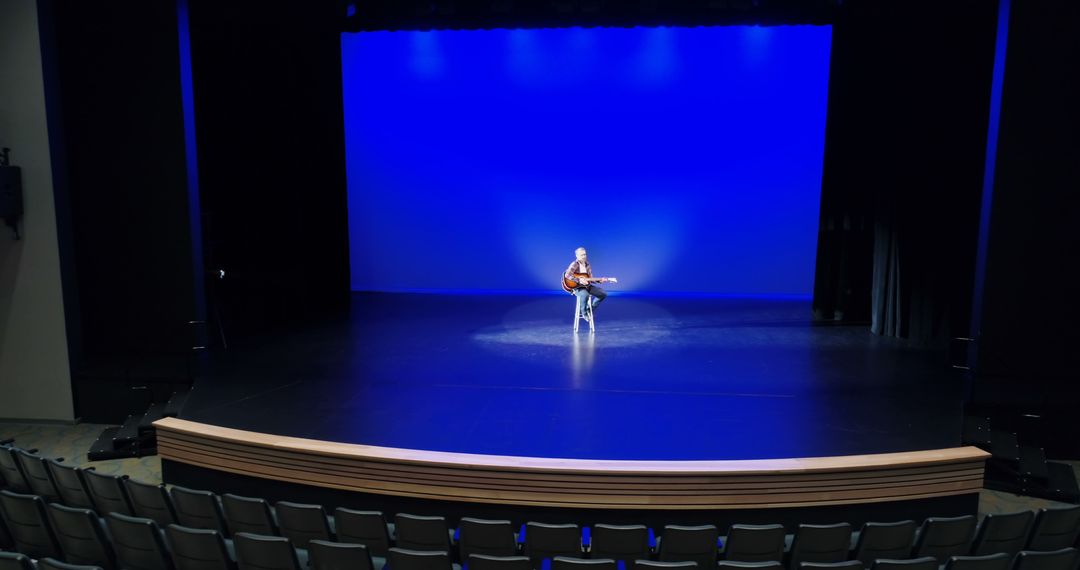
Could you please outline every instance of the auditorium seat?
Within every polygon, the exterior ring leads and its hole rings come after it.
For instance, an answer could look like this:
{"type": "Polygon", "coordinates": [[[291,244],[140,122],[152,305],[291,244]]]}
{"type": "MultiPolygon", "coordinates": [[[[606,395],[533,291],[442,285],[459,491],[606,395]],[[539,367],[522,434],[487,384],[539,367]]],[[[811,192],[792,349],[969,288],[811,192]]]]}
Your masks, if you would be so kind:
{"type": "Polygon", "coordinates": [[[473,554],[468,557],[468,570],[531,570],[531,562],[529,558],[525,556],[497,556],[481,554],[473,554]]]}
{"type": "Polygon", "coordinates": [[[931,556],[922,557],[907,559],[885,559],[881,558],[874,560],[869,570],[939,570],[939,565],[937,559],[931,556]]]}
{"type": "Polygon", "coordinates": [[[173,503],[164,485],[160,484],[156,485],[137,481],[129,478],[124,480],[123,484],[131,501],[133,516],[154,520],[159,526],[164,527],[174,523],[178,523],[173,503]]]}
{"type": "Polygon", "coordinates": [[[860,560],[847,560],[846,561],[826,563],[827,562],[801,562],[796,570],[864,570],[865,566],[860,560]]]}
{"type": "Polygon", "coordinates": [[[589,554],[591,558],[603,559],[610,558],[628,564],[634,560],[650,558],[651,552],[652,533],[649,528],[643,525],[619,525],[597,524],[592,527],[589,554]]]}
{"type": "Polygon", "coordinates": [[[309,567],[313,570],[381,570],[385,564],[385,559],[371,556],[369,548],[363,544],[347,543],[339,543],[315,539],[308,542],[309,567]]]}
{"type": "Polygon", "coordinates": [[[458,547],[459,559],[463,564],[470,560],[470,556],[475,554],[499,557],[512,557],[517,555],[517,541],[513,526],[509,520],[488,520],[466,517],[462,517],[458,526],[458,547]]]}
{"type": "Polygon", "coordinates": [[[1011,570],[1076,570],[1078,562],[1078,553],[1077,549],[1071,547],[1048,551],[1020,551],[1013,560],[1011,570]]]}
{"type": "Polygon", "coordinates": [[[914,551],[911,556],[915,558],[930,556],[935,558],[939,564],[944,564],[949,557],[954,556],[967,555],[970,551],[977,520],[971,515],[956,517],[930,517],[925,520],[917,532],[914,551]]]}
{"type": "Polygon", "coordinates": [[[856,540],[855,552],[853,558],[862,561],[864,565],[869,567],[875,559],[905,559],[910,556],[916,528],[915,522],[910,520],[888,523],[868,522],[863,525],[856,540]]]}
{"type": "Polygon", "coordinates": [[[396,546],[407,551],[420,551],[451,552],[451,536],[452,532],[448,529],[445,518],[440,516],[421,516],[402,513],[398,513],[395,518],[395,524],[396,534],[395,538],[396,546]]]}
{"type": "Polygon", "coordinates": [[[13,548],[13,544],[11,535],[2,516],[0,516],[0,551],[13,548]]]}
{"type": "Polygon", "coordinates": [[[640,559],[633,561],[629,570],[695,570],[699,568],[699,564],[694,561],[657,561],[640,559]]]}
{"type": "Polygon", "coordinates": [[[227,493],[220,496],[227,527],[231,535],[241,532],[273,536],[278,534],[277,524],[269,504],[262,498],[245,497],[227,493]]]}
{"type": "Polygon", "coordinates": [[[394,547],[389,550],[387,564],[393,570],[460,570],[460,566],[451,562],[449,551],[420,551],[403,548],[394,547]]]}
{"type": "Polygon", "coordinates": [[[46,512],[45,502],[40,496],[14,493],[3,489],[0,493],[0,510],[17,551],[35,559],[47,557],[62,558],[61,552],[46,512]]]}
{"type": "Polygon", "coordinates": [[[717,563],[717,568],[721,570],[783,570],[783,564],[776,560],[753,562],[726,560],[722,560],[717,563]]]}
{"type": "Polygon", "coordinates": [[[275,504],[275,512],[279,529],[281,535],[289,539],[296,548],[306,549],[311,540],[320,540],[329,541],[333,540],[333,530],[324,508],[320,505],[295,503],[286,501],[280,501],[275,504]]]}
{"type": "Polygon", "coordinates": [[[1037,513],[1026,550],[1051,551],[1074,546],[1080,533],[1080,505],[1061,508],[1041,508],[1037,513]]]}
{"type": "Polygon", "coordinates": [[[618,563],[612,559],[585,559],[574,557],[567,557],[559,556],[552,559],[551,570],[618,570],[618,563]]]}
{"type": "MultiPolygon", "coordinates": [[[[536,570],[558,558],[563,570],[599,570],[612,563],[622,570],[657,570],[712,566],[720,570],[783,568],[785,531],[781,525],[733,525],[725,542],[720,544],[716,526],[667,526],[655,544],[651,530],[643,525],[595,525],[583,534],[577,525],[530,522],[522,526],[521,536],[516,538],[511,521],[462,517],[456,538],[443,517],[399,514],[391,526],[380,512],[337,508],[332,519],[320,505],[282,501],[272,507],[263,499],[213,493],[146,483],[76,468],[30,454],[0,449],[11,460],[5,474],[32,475],[24,481],[43,491],[47,481],[59,502],[48,504],[44,497],[5,490],[0,494],[0,548],[14,548],[31,557],[49,558],[104,568],[137,568],[141,570],[196,570],[237,569],[302,570],[307,566],[330,569],[383,570],[392,547],[406,570],[454,569],[452,549],[474,570],[536,570]],[[241,535],[247,558],[233,552],[238,546],[225,538],[229,530],[241,535]],[[185,520],[206,528],[180,526],[185,520]],[[154,518],[179,524],[160,525],[154,518]],[[129,517],[124,510],[144,515],[129,517]],[[394,528],[400,544],[393,544],[394,528]],[[170,542],[180,551],[170,553],[170,542]],[[657,561],[648,560],[655,549],[657,561]]],[[[873,570],[933,570],[927,558],[944,570],[1078,570],[1080,556],[1074,548],[1049,548],[1061,544],[1074,545],[1080,532],[1080,506],[986,516],[977,525],[975,517],[927,518],[918,528],[915,522],[868,523],[855,535],[849,524],[800,525],[792,535],[786,559],[788,570],[863,570],[868,563],[873,570]]]]}
{"type": "Polygon", "coordinates": [[[523,541],[523,553],[530,558],[533,568],[541,568],[543,559],[553,559],[560,556],[578,558],[582,557],[581,542],[581,531],[579,526],[575,524],[552,524],[536,522],[528,522],[525,526],[523,541]]]}
{"type": "Polygon", "coordinates": [[[666,525],[658,541],[658,560],[665,562],[678,562],[691,561],[696,563],[698,567],[710,569],[714,567],[718,558],[718,549],[719,529],[714,525],[687,526],[673,525],[666,525]]]}
{"type": "Polygon", "coordinates": [[[338,542],[361,544],[368,548],[372,557],[380,557],[385,558],[391,545],[388,527],[383,513],[378,511],[366,511],[354,510],[340,507],[334,510],[335,530],[338,542]]]}
{"type": "Polygon", "coordinates": [[[68,507],[53,503],[48,506],[48,513],[65,562],[76,564],[100,566],[106,570],[111,570],[116,567],[116,560],[111,543],[100,520],[93,510],[68,507]]]}
{"type": "Polygon", "coordinates": [[[944,567],[944,570],[1009,570],[1014,555],[1003,552],[994,554],[974,556],[953,556],[949,558],[944,567]]]}
{"type": "Polygon", "coordinates": [[[978,525],[970,553],[974,556],[979,556],[1000,553],[1006,553],[1012,556],[1025,547],[1034,517],[1033,511],[1022,511],[1017,513],[999,514],[987,513],[978,525]]]}
{"type": "Polygon", "coordinates": [[[24,477],[30,488],[31,493],[40,496],[47,502],[54,502],[59,501],[60,497],[43,457],[20,449],[15,451],[15,456],[21,467],[24,477]]]}
{"type": "Polygon", "coordinates": [[[233,534],[233,541],[236,554],[236,562],[239,570],[301,570],[308,567],[305,554],[305,560],[301,561],[295,548],[287,538],[276,536],[261,535],[240,531],[233,534]]]}
{"type": "Polygon", "coordinates": [[[3,474],[3,479],[5,483],[5,488],[16,493],[27,493],[31,492],[30,487],[15,455],[15,448],[7,445],[0,445],[0,470],[3,474]]]}
{"type": "Polygon", "coordinates": [[[731,526],[725,541],[723,559],[738,562],[782,562],[784,553],[785,536],[786,532],[783,526],[778,524],[764,525],[748,525],[736,524],[731,526]]]}
{"type": "Polygon", "coordinates": [[[191,528],[173,524],[166,527],[166,536],[175,570],[236,570],[236,564],[229,554],[222,534],[216,530],[191,528]]]}
{"type": "Polygon", "coordinates": [[[123,483],[128,477],[124,475],[106,475],[93,470],[84,470],[84,475],[92,498],[97,508],[97,512],[101,514],[113,512],[134,516],[134,512],[131,506],[131,502],[123,483]]]}
{"type": "Polygon", "coordinates": [[[178,524],[190,528],[216,530],[224,535],[228,532],[225,523],[219,498],[213,493],[208,491],[188,489],[183,487],[174,486],[169,490],[176,513],[178,524]]]}
{"type": "Polygon", "coordinates": [[[171,570],[172,562],[160,527],[152,519],[132,517],[117,513],[108,513],[105,518],[107,529],[111,538],[113,549],[119,567],[127,569],[150,570],[171,570]]]}
{"type": "Polygon", "coordinates": [[[52,558],[46,558],[38,560],[37,565],[38,570],[102,570],[100,566],[68,563],[52,558]]]}
{"type": "Polygon", "coordinates": [[[0,552],[0,570],[34,570],[35,566],[30,558],[24,554],[11,552],[0,552]]]}
{"type": "Polygon", "coordinates": [[[46,463],[57,489],[61,502],[67,506],[79,508],[97,509],[92,500],[82,469],[63,464],[51,458],[46,463]]]}
{"type": "Polygon", "coordinates": [[[798,570],[802,562],[825,563],[832,563],[845,561],[849,557],[852,528],[849,522],[825,525],[801,524],[797,527],[790,550],[788,566],[791,570],[798,570]]]}

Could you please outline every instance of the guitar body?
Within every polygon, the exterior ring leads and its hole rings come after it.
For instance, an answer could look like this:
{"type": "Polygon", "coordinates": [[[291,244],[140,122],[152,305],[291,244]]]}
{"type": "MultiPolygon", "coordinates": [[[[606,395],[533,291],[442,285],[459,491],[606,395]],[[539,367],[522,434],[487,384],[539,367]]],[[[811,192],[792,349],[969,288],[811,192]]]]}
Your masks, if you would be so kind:
{"type": "MultiPolygon", "coordinates": [[[[562,279],[562,286],[565,291],[572,294],[574,290],[578,288],[585,287],[579,283],[568,278],[564,275],[562,279]]],[[[574,274],[574,277],[579,278],[586,278],[589,276],[583,273],[574,274]]]]}
{"type": "MultiPolygon", "coordinates": [[[[575,289],[586,287],[586,286],[568,278],[564,275],[562,279],[562,288],[569,293],[573,293],[575,289]]],[[[589,279],[594,282],[599,282],[603,281],[612,282],[617,282],[616,278],[590,278],[586,273],[577,273],[572,276],[578,278],[589,279]]]]}

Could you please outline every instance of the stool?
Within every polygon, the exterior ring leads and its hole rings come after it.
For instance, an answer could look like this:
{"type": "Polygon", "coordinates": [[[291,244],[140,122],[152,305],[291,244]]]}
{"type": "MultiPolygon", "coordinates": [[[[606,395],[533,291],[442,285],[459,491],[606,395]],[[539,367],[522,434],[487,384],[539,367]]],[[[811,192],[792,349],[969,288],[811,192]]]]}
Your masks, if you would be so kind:
{"type": "Polygon", "coordinates": [[[595,316],[592,307],[592,297],[588,295],[585,296],[585,309],[581,311],[578,305],[579,299],[575,294],[575,311],[573,332],[577,333],[579,329],[580,320],[586,320],[589,325],[590,333],[595,333],[595,316]]]}

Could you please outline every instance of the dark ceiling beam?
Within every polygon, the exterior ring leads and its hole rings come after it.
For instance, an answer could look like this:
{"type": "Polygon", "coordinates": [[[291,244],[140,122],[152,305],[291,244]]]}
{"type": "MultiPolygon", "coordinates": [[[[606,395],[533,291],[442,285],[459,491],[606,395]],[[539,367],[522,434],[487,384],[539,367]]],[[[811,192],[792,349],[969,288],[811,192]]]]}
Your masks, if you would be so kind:
{"type": "Polygon", "coordinates": [[[343,30],[349,31],[565,27],[691,26],[745,24],[770,25],[831,24],[843,0],[352,0],[342,0],[343,30]]]}

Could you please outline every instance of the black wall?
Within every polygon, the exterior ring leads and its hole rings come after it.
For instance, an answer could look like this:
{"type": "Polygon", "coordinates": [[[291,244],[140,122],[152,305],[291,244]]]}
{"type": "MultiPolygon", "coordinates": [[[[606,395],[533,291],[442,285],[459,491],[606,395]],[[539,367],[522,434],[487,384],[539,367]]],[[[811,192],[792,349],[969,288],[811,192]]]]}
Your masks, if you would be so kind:
{"type": "Polygon", "coordinates": [[[193,336],[188,322],[198,315],[189,222],[175,4],[171,1],[63,2],[39,2],[51,147],[54,163],[69,339],[71,347],[76,416],[95,421],[116,421],[187,382],[193,336]]]}
{"type": "Polygon", "coordinates": [[[1002,100],[999,143],[991,216],[982,326],[978,338],[978,360],[974,391],[976,408],[990,413],[1001,427],[1018,429],[1022,443],[1045,445],[1050,456],[1080,458],[1080,425],[1075,417],[1080,398],[1080,374],[1075,356],[1080,345],[1080,307],[1075,266],[1080,256],[1080,235],[1077,230],[1080,184],[1080,13],[1080,3],[1045,0],[1012,1],[1002,100]]]}

